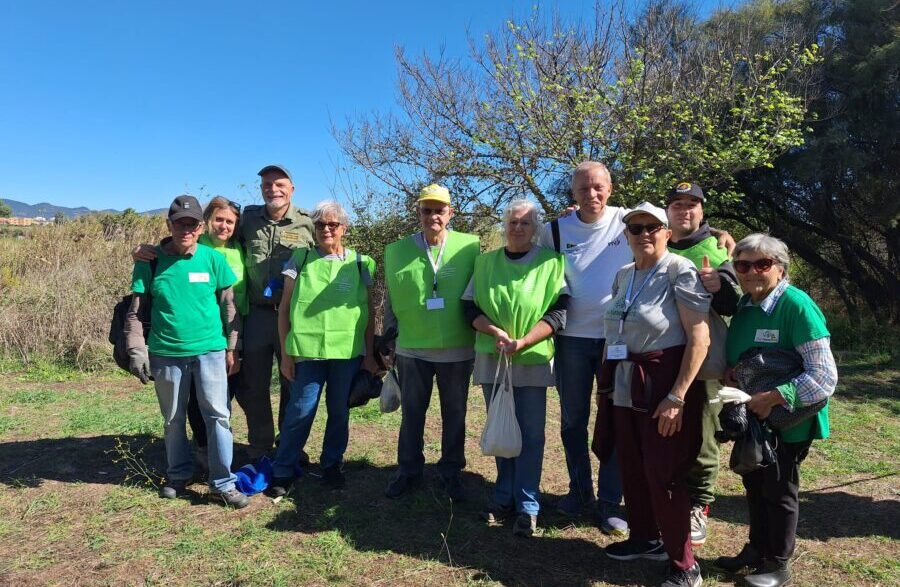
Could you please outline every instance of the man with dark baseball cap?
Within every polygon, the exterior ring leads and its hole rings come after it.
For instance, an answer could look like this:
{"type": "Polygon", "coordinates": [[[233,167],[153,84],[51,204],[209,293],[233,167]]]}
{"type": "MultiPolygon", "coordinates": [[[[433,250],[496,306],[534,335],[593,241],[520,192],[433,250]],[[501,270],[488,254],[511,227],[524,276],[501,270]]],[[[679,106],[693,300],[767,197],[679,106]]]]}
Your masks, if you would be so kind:
{"type": "MultiPolygon", "coordinates": [[[[706,198],[701,187],[694,182],[679,182],[668,192],[666,213],[672,234],[668,244],[669,251],[691,260],[698,269],[704,288],[713,295],[712,310],[723,316],[730,316],[735,312],[740,293],[733,267],[727,250],[718,246],[717,240],[704,218],[703,208],[706,198]]],[[[706,381],[707,401],[704,405],[702,420],[702,444],[696,461],[687,478],[688,487],[692,503],[691,518],[691,540],[694,547],[703,544],[707,537],[707,522],[709,507],[714,500],[714,488],[718,473],[719,459],[719,447],[714,435],[718,425],[718,414],[722,406],[717,400],[720,385],[715,381],[706,381]]]]}
{"type": "Polygon", "coordinates": [[[171,205],[167,216],[169,221],[175,221],[184,218],[191,218],[201,222],[203,221],[203,210],[196,198],[189,195],[182,195],[175,198],[171,205]]]}

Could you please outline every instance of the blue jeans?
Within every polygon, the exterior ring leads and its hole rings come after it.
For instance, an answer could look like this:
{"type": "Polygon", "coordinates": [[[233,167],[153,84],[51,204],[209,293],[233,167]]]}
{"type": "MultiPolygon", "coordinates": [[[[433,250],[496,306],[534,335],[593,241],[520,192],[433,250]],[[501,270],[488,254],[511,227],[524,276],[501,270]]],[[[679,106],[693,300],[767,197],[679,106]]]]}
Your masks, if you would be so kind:
{"type": "Polygon", "coordinates": [[[465,423],[469,385],[475,360],[443,363],[428,361],[397,355],[396,361],[401,389],[401,425],[398,444],[398,461],[400,474],[406,476],[422,475],[424,467],[424,428],[426,416],[432,393],[434,379],[436,378],[443,424],[441,448],[442,455],[437,467],[441,476],[447,478],[457,476],[466,464],[464,449],[465,439],[465,423]]]}
{"type": "Polygon", "coordinates": [[[322,392],[325,387],[327,418],[319,467],[328,468],[341,465],[349,441],[349,414],[348,399],[353,378],[360,369],[362,356],[349,359],[332,359],[299,361],[295,365],[294,380],[292,384],[283,422],[279,431],[280,438],[273,465],[274,476],[282,478],[293,477],[300,453],[307,441],[314,421],[322,392]]]}
{"type": "Polygon", "coordinates": [[[170,357],[150,355],[150,367],[160,408],[164,419],[164,439],[167,461],[167,475],[170,481],[187,481],[193,476],[193,465],[190,446],[186,432],[186,414],[192,380],[195,387],[198,404],[205,423],[208,445],[209,486],[216,491],[223,492],[234,488],[236,476],[230,470],[232,460],[233,440],[230,424],[230,411],[224,350],[188,357],[170,357]]]}
{"type": "MultiPolygon", "coordinates": [[[[592,398],[594,380],[601,361],[604,339],[593,339],[577,337],[556,336],[555,364],[557,387],[560,400],[561,422],[561,435],[570,482],[570,493],[576,493],[583,498],[593,498],[593,484],[588,445],[588,427],[590,412],[594,405],[592,398]]],[[[598,498],[604,502],[618,505],[622,498],[621,480],[615,450],[609,462],[600,466],[598,473],[598,498]]]]}
{"type": "MultiPolygon", "coordinates": [[[[493,499],[494,503],[501,506],[515,506],[517,512],[538,516],[540,496],[539,491],[545,441],[546,403],[546,387],[528,386],[513,386],[516,416],[522,435],[522,450],[519,456],[514,458],[496,458],[497,476],[493,499]]],[[[490,400],[493,394],[494,385],[482,385],[486,405],[490,406],[490,400]]]]}

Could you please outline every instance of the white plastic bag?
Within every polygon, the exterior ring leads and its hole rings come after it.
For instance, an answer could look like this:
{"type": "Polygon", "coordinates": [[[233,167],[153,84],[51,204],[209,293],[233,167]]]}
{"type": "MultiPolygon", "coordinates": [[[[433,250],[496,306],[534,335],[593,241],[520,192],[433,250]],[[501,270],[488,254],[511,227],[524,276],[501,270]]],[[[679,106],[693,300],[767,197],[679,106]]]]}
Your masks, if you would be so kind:
{"type": "Polygon", "coordinates": [[[401,389],[397,373],[395,368],[391,368],[385,376],[380,396],[380,412],[385,413],[396,411],[400,406],[400,397],[401,389]]]}
{"type": "Polygon", "coordinates": [[[487,419],[480,443],[482,453],[486,456],[492,456],[506,458],[514,458],[520,455],[522,447],[522,439],[521,430],[516,418],[510,359],[504,353],[498,360],[498,364],[494,382],[493,392],[488,409],[487,419]],[[505,367],[504,377],[500,378],[501,365],[505,367]]]}
{"type": "Polygon", "coordinates": [[[725,386],[718,390],[718,401],[720,401],[724,404],[731,403],[748,403],[752,397],[740,389],[733,387],[725,386]]]}

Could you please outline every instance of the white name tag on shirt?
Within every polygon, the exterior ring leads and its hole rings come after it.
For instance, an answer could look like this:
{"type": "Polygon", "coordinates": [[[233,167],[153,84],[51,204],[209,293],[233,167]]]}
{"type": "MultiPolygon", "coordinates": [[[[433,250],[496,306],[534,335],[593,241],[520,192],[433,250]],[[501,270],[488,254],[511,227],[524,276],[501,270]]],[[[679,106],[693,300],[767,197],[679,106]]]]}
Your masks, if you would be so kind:
{"type": "Polygon", "coordinates": [[[207,283],[210,281],[210,277],[209,273],[205,272],[189,272],[188,276],[190,283],[207,283]]]}
{"type": "Polygon", "coordinates": [[[623,360],[627,359],[628,353],[627,345],[623,344],[613,344],[607,346],[607,360],[623,360]]]}
{"type": "Polygon", "coordinates": [[[444,300],[441,296],[437,298],[430,298],[426,299],[426,310],[439,310],[444,309],[444,300]]]}
{"type": "Polygon", "coordinates": [[[779,330],[775,329],[757,329],[755,335],[754,342],[763,343],[779,343],[779,330]]]}

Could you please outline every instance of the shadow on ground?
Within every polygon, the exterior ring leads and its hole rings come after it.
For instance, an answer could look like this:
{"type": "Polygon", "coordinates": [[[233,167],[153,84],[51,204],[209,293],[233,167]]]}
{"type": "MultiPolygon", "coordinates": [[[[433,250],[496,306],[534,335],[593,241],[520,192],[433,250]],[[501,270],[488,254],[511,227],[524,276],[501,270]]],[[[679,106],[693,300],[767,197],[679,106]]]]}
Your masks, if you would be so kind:
{"type": "MultiPolygon", "coordinates": [[[[69,437],[19,441],[0,442],[0,484],[38,486],[44,480],[107,484],[122,484],[130,474],[135,474],[135,466],[145,465],[162,477],[165,471],[165,448],[161,438],[148,435],[104,435],[102,436],[75,438],[69,437]],[[138,462],[129,460],[128,455],[135,456],[138,462]]],[[[246,445],[235,444],[234,466],[238,467],[249,461],[245,454],[246,445]]]]}
{"type": "MultiPolygon", "coordinates": [[[[800,515],[797,534],[799,538],[811,539],[824,541],[833,538],[863,538],[877,536],[888,537],[894,540],[900,539],[900,501],[889,499],[876,500],[869,496],[856,495],[840,490],[842,485],[822,490],[800,492],[800,515]]],[[[747,507],[744,495],[719,495],[711,509],[711,517],[736,524],[748,524],[747,507]]],[[[856,483],[893,477],[897,475],[885,475],[869,479],[861,480],[856,483]]],[[[855,482],[849,482],[846,486],[852,486],[855,482]]]]}

